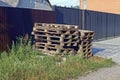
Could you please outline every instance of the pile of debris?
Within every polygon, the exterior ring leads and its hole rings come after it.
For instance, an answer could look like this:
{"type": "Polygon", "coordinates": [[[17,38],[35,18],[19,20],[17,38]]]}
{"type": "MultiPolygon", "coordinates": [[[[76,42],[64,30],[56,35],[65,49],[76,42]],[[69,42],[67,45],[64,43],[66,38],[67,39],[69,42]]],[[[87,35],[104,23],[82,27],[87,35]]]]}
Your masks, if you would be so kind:
{"type": "Polygon", "coordinates": [[[35,26],[34,24],[32,35],[34,35],[34,48],[38,50],[41,50],[42,52],[54,55],[58,55],[58,54],[62,55],[69,54],[76,54],[77,52],[80,53],[84,53],[85,56],[90,56],[92,53],[92,41],[94,36],[94,32],[91,31],[79,30],[79,27],[75,25],[71,25],[55,24],[39,23],[35,23],[35,26]]]}

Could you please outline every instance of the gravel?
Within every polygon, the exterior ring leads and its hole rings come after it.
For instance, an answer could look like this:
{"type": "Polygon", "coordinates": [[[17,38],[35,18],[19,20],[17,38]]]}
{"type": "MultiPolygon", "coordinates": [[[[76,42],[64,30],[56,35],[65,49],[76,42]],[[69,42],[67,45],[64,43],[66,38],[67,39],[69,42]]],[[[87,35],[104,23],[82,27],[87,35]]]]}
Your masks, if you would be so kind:
{"type": "Polygon", "coordinates": [[[114,66],[110,68],[103,68],[95,72],[89,74],[85,76],[80,77],[77,79],[73,79],[76,80],[120,80],[120,73],[119,69],[120,71],[120,66],[118,65],[116,66],[114,66]]]}

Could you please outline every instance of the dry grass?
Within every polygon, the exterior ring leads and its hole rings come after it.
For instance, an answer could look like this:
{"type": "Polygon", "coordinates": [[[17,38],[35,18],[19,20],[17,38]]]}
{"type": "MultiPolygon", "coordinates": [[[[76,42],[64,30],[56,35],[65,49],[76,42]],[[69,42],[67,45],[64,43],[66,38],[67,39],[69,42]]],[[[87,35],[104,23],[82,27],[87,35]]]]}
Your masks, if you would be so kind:
{"type": "Polygon", "coordinates": [[[92,61],[99,63],[100,62],[104,61],[105,59],[100,57],[94,56],[92,57],[90,57],[89,60],[92,61]]]}

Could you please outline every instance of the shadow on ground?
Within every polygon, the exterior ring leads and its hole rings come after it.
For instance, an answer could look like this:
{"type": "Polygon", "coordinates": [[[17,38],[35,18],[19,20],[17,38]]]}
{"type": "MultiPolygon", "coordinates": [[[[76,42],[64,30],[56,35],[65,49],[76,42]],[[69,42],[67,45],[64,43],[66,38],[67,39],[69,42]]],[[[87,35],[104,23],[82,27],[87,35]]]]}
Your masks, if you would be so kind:
{"type": "Polygon", "coordinates": [[[93,48],[92,51],[93,51],[93,55],[97,54],[97,53],[105,50],[106,49],[100,48],[93,48]]]}

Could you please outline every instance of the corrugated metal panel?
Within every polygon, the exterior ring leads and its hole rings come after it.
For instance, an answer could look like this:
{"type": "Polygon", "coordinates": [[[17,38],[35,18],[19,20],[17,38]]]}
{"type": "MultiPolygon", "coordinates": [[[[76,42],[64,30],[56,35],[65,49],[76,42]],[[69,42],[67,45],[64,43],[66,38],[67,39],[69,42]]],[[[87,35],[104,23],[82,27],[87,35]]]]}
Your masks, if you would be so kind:
{"type": "Polygon", "coordinates": [[[0,4],[2,4],[0,6],[4,6],[11,7],[9,6],[13,7],[16,7],[18,4],[19,0],[0,0],[0,4]]]}
{"type": "Polygon", "coordinates": [[[96,26],[98,25],[98,19],[97,21],[98,18],[96,13],[92,11],[87,11],[86,9],[85,14],[85,18],[86,16],[85,21],[85,29],[87,30],[91,30],[95,31],[95,38],[93,39],[98,39],[98,35],[97,37],[98,33],[98,30],[96,26]]]}
{"type": "Polygon", "coordinates": [[[28,8],[33,9],[44,10],[48,10],[52,11],[52,8],[47,0],[19,0],[19,2],[17,6],[17,7],[22,8],[28,8]]]}
{"type": "Polygon", "coordinates": [[[115,30],[114,26],[115,28],[114,23],[115,25],[114,20],[114,16],[112,14],[108,14],[110,15],[107,15],[107,37],[113,37],[114,35],[114,28],[115,30]]]}
{"type": "Polygon", "coordinates": [[[101,39],[103,35],[102,22],[102,17],[101,13],[96,13],[97,15],[97,26],[96,24],[97,30],[97,36],[100,36],[96,38],[101,39]]]}
{"type": "MultiPolygon", "coordinates": [[[[84,18],[85,22],[84,20],[85,24],[84,29],[89,30],[90,30],[90,24],[91,26],[90,20],[91,22],[91,15],[93,14],[87,11],[85,11],[85,20],[84,18]]],[[[95,23],[96,22],[92,23],[95,24],[95,23]]],[[[93,17],[92,19],[94,19],[93,17]]]]}
{"type": "Polygon", "coordinates": [[[64,9],[62,9],[59,7],[55,7],[56,17],[56,22],[59,24],[63,24],[64,23],[63,16],[64,9]]]}
{"type": "Polygon", "coordinates": [[[107,14],[103,13],[102,12],[100,17],[102,17],[102,20],[101,29],[100,29],[102,37],[98,39],[105,38],[107,37],[107,23],[106,25],[107,21],[107,14]]]}
{"type": "Polygon", "coordinates": [[[7,22],[8,24],[7,19],[7,10],[3,8],[0,8],[0,51],[2,51],[6,49],[8,49],[8,48],[11,44],[11,40],[9,32],[8,26],[7,22]]]}
{"type": "Polygon", "coordinates": [[[0,6],[8,7],[12,7],[23,8],[35,9],[42,10],[48,10],[52,11],[52,9],[51,5],[48,0],[0,0],[0,6]]]}
{"type": "Polygon", "coordinates": [[[61,7],[63,8],[59,7],[55,7],[56,15],[56,17],[57,23],[62,24],[68,24],[75,25],[79,25],[81,29],[81,11],[79,9],[65,8],[61,7]]]}
{"type": "MultiPolygon", "coordinates": [[[[95,32],[95,37],[94,39],[96,40],[106,38],[118,36],[120,36],[120,15],[113,14],[100,12],[92,11],[89,10],[85,10],[85,29],[90,30],[96,31],[95,32]]],[[[70,8],[59,7],[55,7],[56,13],[57,23],[68,24],[75,24],[80,26],[80,29],[82,29],[82,10],[70,8]],[[79,15],[78,13],[79,11],[79,15]]]]}
{"type": "Polygon", "coordinates": [[[115,36],[120,36],[120,16],[118,15],[116,16],[115,17],[115,36]]]}
{"type": "Polygon", "coordinates": [[[40,22],[55,23],[56,21],[55,12],[53,11],[45,11],[37,10],[27,9],[11,8],[0,7],[0,50],[4,50],[8,48],[7,47],[11,45],[13,39],[14,41],[16,38],[16,36],[25,36],[23,35],[28,34],[30,35],[32,31],[33,26],[35,22],[40,22]]]}
{"type": "Polygon", "coordinates": [[[82,29],[82,10],[78,10],[78,13],[79,11],[77,18],[78,16],[78,24],[80,29],[82,29]]]}

